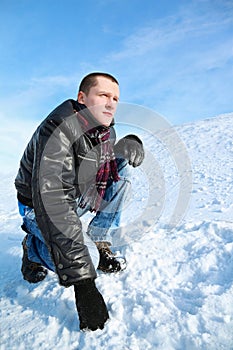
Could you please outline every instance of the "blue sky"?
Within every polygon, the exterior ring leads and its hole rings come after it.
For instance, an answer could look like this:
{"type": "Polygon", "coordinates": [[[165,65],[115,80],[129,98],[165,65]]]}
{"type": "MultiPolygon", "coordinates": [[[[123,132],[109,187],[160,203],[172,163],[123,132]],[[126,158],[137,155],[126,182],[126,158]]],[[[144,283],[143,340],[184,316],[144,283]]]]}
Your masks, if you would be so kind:
{"type": "Polygon", "coordinates": [[[76,98],[77,88],[81,78],[90,71],[106,71],[116,76],[121,85],[121,101],[141,105],[154,110],[165,117],[173,125],[185,123],[233,111],[233,0],[227,0],[156,0],[101,0],[97,1],[59,0],[0,0],[0,89],[1,119],[26,121],[31,120],[41,120],[58,104],[67,98],[76,98]]]}

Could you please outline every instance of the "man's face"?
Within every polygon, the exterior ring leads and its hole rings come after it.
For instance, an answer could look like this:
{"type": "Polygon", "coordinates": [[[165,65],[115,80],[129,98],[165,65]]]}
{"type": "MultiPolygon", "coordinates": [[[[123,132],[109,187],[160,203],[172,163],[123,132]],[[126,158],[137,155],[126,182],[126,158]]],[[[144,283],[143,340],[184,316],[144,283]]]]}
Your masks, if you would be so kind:
{"type": "Polygon", "coordinates": [[[114,117],[119,99],[119,88],[118,84],[114,82],[107,78],[101,76],[97,78],[98,84],[90,88],[88,95],[81,91],[79,92],[78,97],[78,102],[86,105],[100,125],[109,126],[111,123],[114,117]]]}

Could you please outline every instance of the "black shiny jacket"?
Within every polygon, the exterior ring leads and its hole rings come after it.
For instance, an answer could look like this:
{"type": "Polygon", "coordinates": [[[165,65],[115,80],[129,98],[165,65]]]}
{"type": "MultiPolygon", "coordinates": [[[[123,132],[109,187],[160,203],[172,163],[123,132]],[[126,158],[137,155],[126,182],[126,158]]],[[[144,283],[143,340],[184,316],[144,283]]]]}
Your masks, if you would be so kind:
{"type": "MultiPolygon", "coordinates": [[[[81,280],[89,278],[96,278],[96,273],[87,248],[84,244],[81,222],[76,212],[77,206],[77,199],[88,184],[95,176],[98,164],[98,151],[94,148],[88,136],[83,134],[80,124],[74,110],[84,113],[89,122],[94,123],[94,119],[87,109],[83,110],[84,106],[71,99],[64,102],[59,106],[42,122],[33,135],[23,155],[15,182],[19,200],[24,204],[34,208],[37,222],[48,247],[54,262],[60,283],[65,286],[69,286],[81,280]]],[[[115,133],[113,127],[111,131],[113,138],[115,143],[115,133]]]]}

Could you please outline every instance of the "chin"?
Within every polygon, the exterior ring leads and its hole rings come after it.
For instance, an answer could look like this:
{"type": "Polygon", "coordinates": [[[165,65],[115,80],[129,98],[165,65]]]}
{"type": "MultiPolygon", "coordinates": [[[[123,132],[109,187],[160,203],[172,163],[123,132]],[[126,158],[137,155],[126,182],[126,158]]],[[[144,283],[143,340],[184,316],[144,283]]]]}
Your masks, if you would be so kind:
{"type": "Polygon", "coordinates": [[[113,120],[108,120],[107,122],[106,120],[101,122],[100,123],[100,124],[106,127],[109,127],[111,125],[112,121],[113,120]]]}
{"type": "Polygon", "coordinates": [[[108,127],[111,125],[111,122],[103,124],[103,126],[108,127]]]}

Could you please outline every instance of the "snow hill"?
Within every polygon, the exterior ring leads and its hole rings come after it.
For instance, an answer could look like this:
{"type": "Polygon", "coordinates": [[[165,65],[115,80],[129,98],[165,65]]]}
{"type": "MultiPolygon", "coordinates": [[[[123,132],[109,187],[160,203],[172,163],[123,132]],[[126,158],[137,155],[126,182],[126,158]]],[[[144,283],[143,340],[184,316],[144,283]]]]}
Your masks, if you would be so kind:
{"type": "MultiPolygon", "coordinates": [[[[29,350],[46,349],[89,350],[93,349],[120,350],[233,350],[233,156],[233,113],[177,127],[176,131],[182,141],[189,158],[191,167],[184,176],[188,176],[191,181],[183,198],[185,203],[184,214],[173,228],[169,224],[169,208],[173,208],[180,192],[184,190],[177,174],[177,163],[183,156],[178,149],[169,157],[158,142],[148,144],[164,180],[158,191],[165,188],[166,197],[157,218],[149,218],[148,191],[155,190],[145,185],[142,175],[135,173],[134,180],[137,189],[134,200],[125,215],[125,226],[131,219],[134,228],[133,215],[146,216],[134,229],[141,233],[117,249],[127,256],[128,266],[124,272],[114,275],[99,274],[97,284],[105,298],[109,309],[111,319],[103,331],[82,333],[79,329],[72,288],[66,289],[58,285],[56,276],[52,272],[41,284],[31,285],[23,280],[20,272],[22,251],[20,246],[24,235],[20,228],[21,220],[18,214],[13,183],[17,165],[11,174],[1,176],[0,217],[0,293],[1,333],[0,340],[1,350],[29,350]]],[[[156,200],[157,206],[161,208],[161,197],[156,200]]],[[[155,188],[159,178],[155,176],[155,188]]]]}

